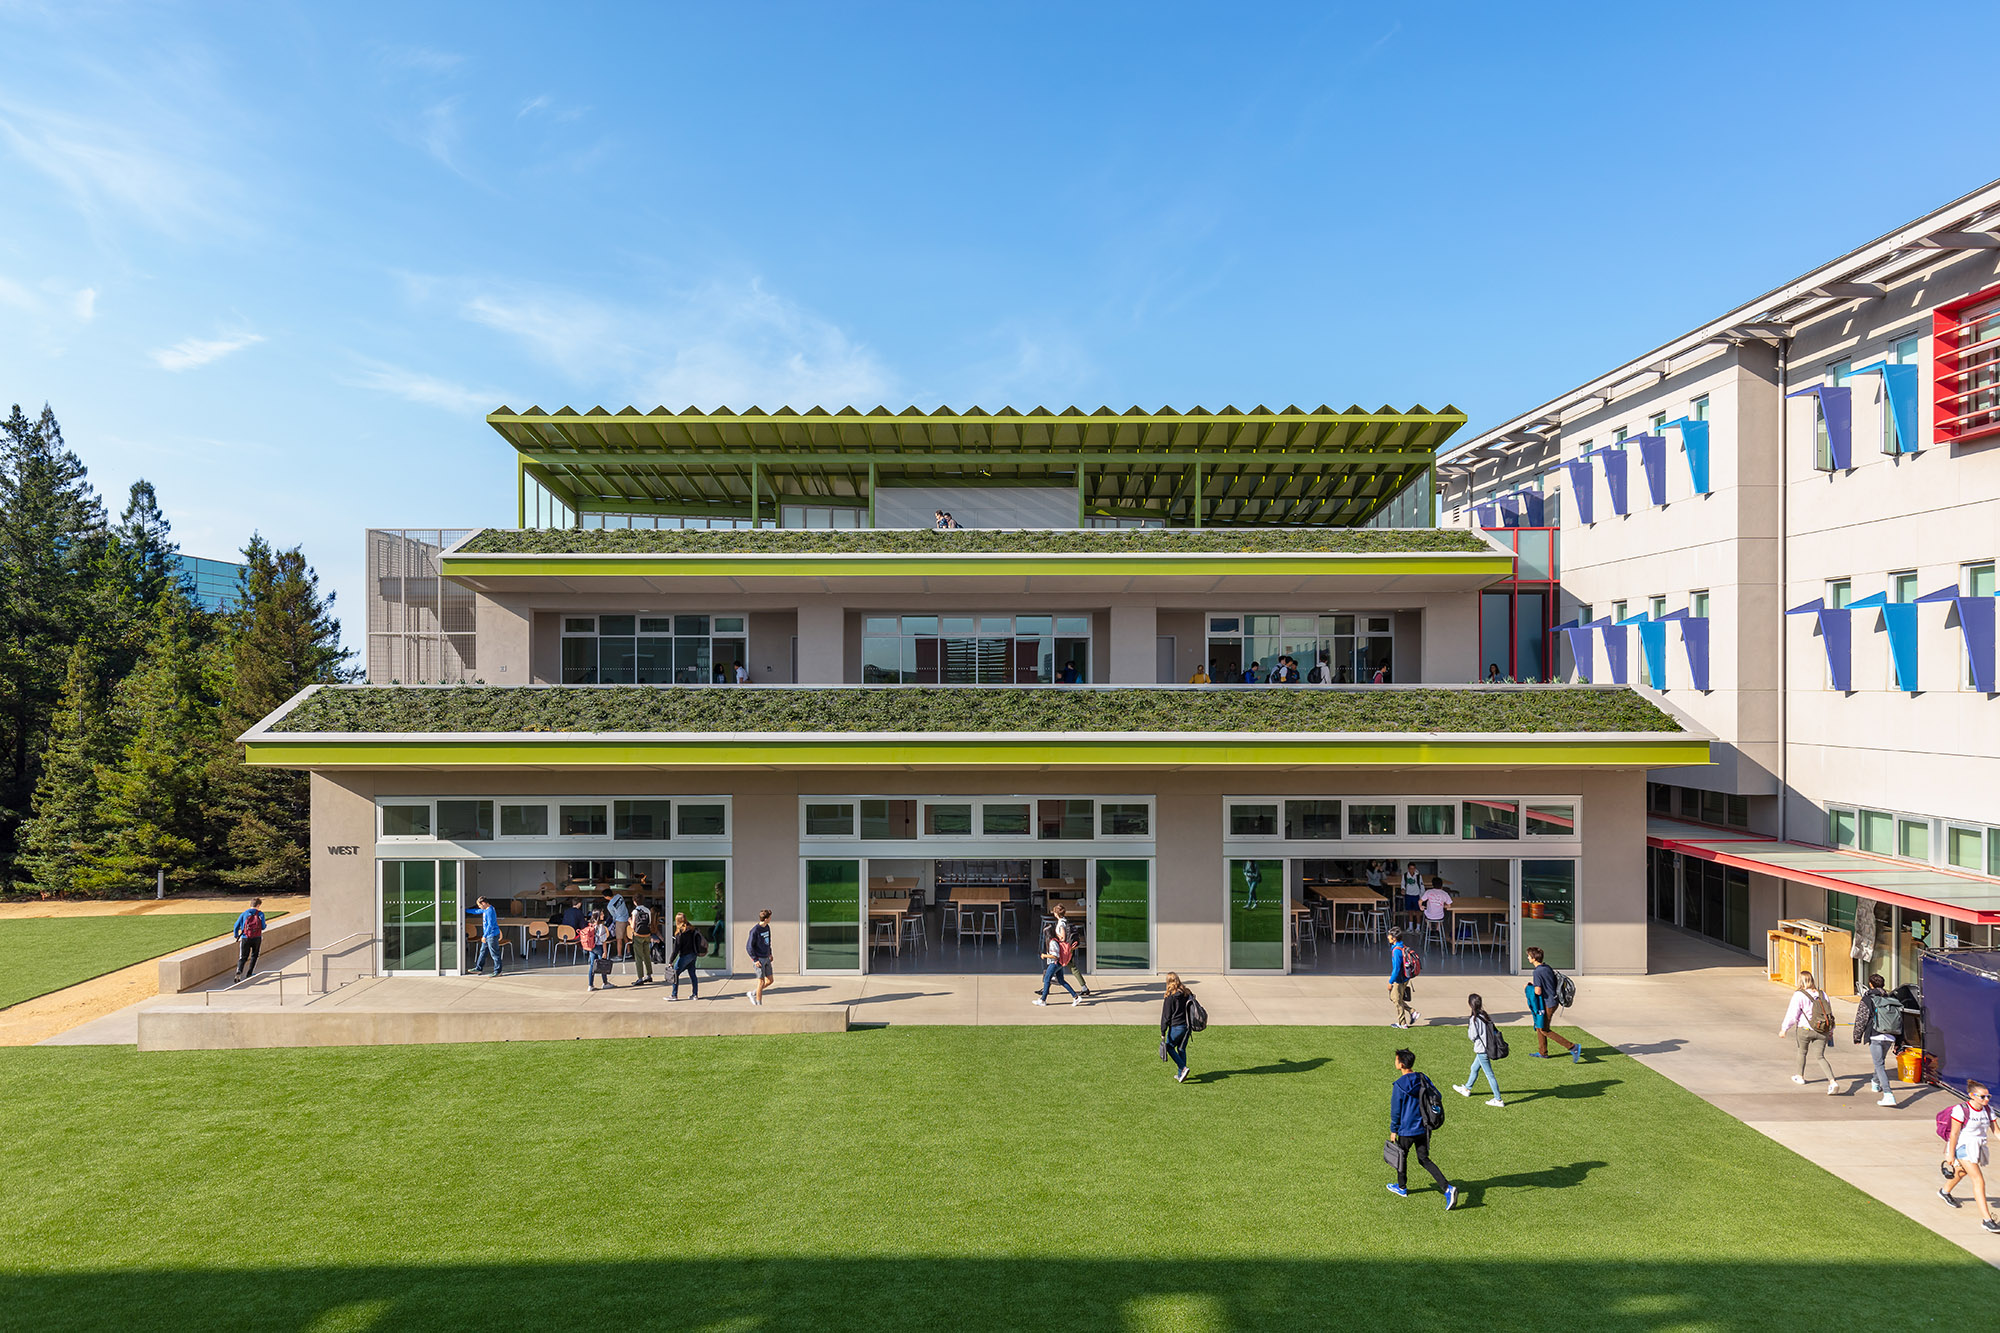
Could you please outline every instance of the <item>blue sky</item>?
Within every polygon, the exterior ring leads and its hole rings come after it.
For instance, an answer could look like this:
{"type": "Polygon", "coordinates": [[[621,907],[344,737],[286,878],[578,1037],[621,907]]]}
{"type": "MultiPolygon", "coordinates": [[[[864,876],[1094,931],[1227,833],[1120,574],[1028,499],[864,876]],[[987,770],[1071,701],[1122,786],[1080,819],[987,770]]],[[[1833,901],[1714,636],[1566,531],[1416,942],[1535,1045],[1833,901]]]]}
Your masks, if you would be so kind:
{"type": "Polygon", "coordinates": [[[985,406],[1459,405],[1479,424],[1498,420],[2000,174],[1981,81],[2000,38],[2000,7],[1932,5],[1913,15],[1858,5],[1511,6],[817,5],[641,6],[0,3],[0,402],[51,403],[114,509],[135,476],[157,484],[185,550],[226,559],[253,531],[304,547],[358,625],[363,527],[511,524],[514,469],[482,415],[497,406],[985,406]]]}

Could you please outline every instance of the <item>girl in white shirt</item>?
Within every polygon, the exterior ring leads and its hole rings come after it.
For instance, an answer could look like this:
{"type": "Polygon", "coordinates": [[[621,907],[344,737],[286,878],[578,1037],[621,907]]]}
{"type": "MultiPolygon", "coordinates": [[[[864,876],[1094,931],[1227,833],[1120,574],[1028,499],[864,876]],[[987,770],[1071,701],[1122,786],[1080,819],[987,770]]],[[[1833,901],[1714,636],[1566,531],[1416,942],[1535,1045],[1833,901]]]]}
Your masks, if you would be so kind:
{"type": "Polygon", "coordinates": [[[1454,1090],[1462,1096],[1470,1096],[1479,1076],[1483,1071],[1493,1095],[1485,1104],[1496,1107],[1504,1107],[1492,1062],[1492,1054],[1498,1045],[1498,1035],[1491,1019],[1484,1010],[1482,997],[1476,993],[1468,995],[1469,1010],[1468,1033],[1472,1048],[1472,1066],[1464,1085],[1454,1085],[1454,1090]]]}
{"type": "Polygon", "coordinates": [[[1816,1029],[1813,1020],[1816,1013],[1824,1020],[1832,1020],[1831,1002],[1823,991],[1817,988],[1811,972],[1800,972],[1797,991],[1791,997],[1779,1035],[1795,1032],[1799,1060],[1798,1071],[1792,1077],[1793,1083],[1804,1084],[1807,1060],[1816,1055],[1825,1073],[1828,1096],[1838,1091],[1838,1082],[1828,1056],[1831,1027],[1825,1034],[1816,1029]]]}
{"type": "Polygon", "coordinates": [[[1940,1198],[1956,1209],[1961,1204],[1951,1193],[1959,1181],[1970,1177],[1983,1215],[1982,1228],[1989,1233],[2000,1234],[2000,1222],[1995,1219],[1983,1179],[1983,1168],[1988,1159],[1988,1140],[1995,1122],[1988,1087],[1974,1079],[1967,1084],[1968,1099],[1966,1104],[1952,1108],[1949,1122],[1951,1126],[1947,1161],[1954,1171],[1946,1185],[1938,1191],[1940,1198]]]}

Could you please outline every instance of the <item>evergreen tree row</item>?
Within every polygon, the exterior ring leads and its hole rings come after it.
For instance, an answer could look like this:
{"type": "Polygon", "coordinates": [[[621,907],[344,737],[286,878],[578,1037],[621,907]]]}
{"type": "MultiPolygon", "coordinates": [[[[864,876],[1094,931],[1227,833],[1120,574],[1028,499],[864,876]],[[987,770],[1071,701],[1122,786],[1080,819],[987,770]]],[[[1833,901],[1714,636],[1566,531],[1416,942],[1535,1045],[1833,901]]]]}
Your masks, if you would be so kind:
{"type": "Polygon", "coordinates": [[[176,572],[177,548],[150,482],[136,481],[117,523],[111,522],[49,407],[31,421],[17,404],[0,428],[0,892],[107,895],[150,892],[161,869],[174,889],[232,887],[301,892],[308,887],[308,788],[305,774],[249,767],[235,737],[307,685],[351,678],[331,602],[297,547],[278,551],[257,535],[242,551],[247,570],[240,608],[220,615],[205,611],[176,572]]]}

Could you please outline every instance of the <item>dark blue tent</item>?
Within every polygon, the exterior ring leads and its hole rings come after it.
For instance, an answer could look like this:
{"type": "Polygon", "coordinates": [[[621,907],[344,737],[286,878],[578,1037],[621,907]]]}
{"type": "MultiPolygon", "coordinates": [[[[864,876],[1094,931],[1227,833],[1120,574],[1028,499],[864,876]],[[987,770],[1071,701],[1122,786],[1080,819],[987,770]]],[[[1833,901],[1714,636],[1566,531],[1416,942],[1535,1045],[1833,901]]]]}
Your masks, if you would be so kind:
{"type": "Polygon", "coordinates": [[[1963,1093],[1967,1079],[1976,1079],[2000,1089],[2000,951],[1925,951],[1922,960],[1922,992],[1926,1054],[1935,1060],[1939,1080],[1963,1093]]]}

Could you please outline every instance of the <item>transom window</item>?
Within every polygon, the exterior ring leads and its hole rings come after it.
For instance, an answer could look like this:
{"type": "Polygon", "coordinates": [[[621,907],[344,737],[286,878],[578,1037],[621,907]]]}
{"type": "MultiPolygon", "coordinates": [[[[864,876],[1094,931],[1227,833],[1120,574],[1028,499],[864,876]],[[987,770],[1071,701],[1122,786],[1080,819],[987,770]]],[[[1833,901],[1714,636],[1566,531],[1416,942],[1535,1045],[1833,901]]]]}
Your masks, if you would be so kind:
{"type": "Polygon", "coordinates": [[[1230,798],[1226,801],[1225,822],[1227,840],[1266,839],[1277,841],[1465,841],[1571,839],[1580,836],[1580,804],[1575,798],[1457,797],[1349,797],[1320,799],[1230,798]]]}
{"type": "Polygon", "coordinates": [[[475,842],[541,840],[667,841],[673,839],[723,839],[729,836],[729,797],[631,797],[501,797],[387,798],[378,801],[378,839],[382,841],[475,842]]]}
{"type": "Polygon", "coordinates": [[[1267,683],[1282,657],[1290,656],[1297,664],[1301,682],[1310,679],[1316,665],[1326,662],[1332,683],[1369,683],[1379,671],[1394,672],[1393,616],[1388,613],[1335,613],[1319,614],[1246,613],[1209,615],[1207,652],[1210,674],[1215,683],[1267,683]]]}
{"type": "Polygon", "coordinates": [[[747,663],[747,621],[743,615],[676,614],[564,615],[561,634],[562,680],[564,684],[733,684],[737,665],[747,663]]]}
{"type": "Polygon", "coordinates": [[[1087,682],[1090,678],[1092,627],[1089,615],[929,615],[863,616],[863,682],[867,684],[1042,684],[1087,682]]]}
{"type": "Polygon", "coordinates": [[[927,799],[908,797],[815,797],[802,800],[801,826],[804,838],[895,842],[999,840],[1076,842],[1153,838],[1154,803],[1151,797],[1063,798],[1011,797],[946,797],[927,799]]]}

